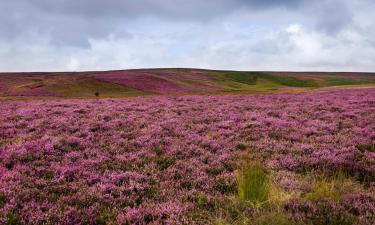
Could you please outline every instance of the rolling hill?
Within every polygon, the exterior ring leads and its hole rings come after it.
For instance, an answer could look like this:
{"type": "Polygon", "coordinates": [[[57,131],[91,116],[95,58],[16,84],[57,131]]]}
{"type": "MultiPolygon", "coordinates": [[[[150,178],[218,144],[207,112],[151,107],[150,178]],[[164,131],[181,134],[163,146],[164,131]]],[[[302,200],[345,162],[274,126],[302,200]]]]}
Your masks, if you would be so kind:
{"type": "Polygon", "coordinates": [[[375,73],[370,73],[296,72],[264,72],[226,71],[195,69],[139,69],[137,70],[102,71],[86,72],[66,72],[52,73],[48,72],[42,73],[0,73],[0,96],[2,99],[35,98],[92,98],[96,97],[95,92],[100,97],[125,97],[151,95],[168,95],[201,94],[246,93],[262,93],[286,91],[307,90],[317,89],[327,87],[352,85],[359,86],[371,86],[375,85],[375,73]]]}

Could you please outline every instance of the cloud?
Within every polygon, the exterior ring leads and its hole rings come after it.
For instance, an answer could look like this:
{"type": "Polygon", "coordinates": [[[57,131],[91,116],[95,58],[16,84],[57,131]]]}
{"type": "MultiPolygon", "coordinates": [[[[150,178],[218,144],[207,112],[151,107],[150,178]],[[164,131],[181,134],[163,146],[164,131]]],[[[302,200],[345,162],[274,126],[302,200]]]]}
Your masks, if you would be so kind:
{"type": "Polygon", "coordinates": [[[374,63],[369,60],[375,57],[375,51],[370,43],[364,42],[354,36],[361,36],[361,34],[351,32],[345,33],[337,37],[332,36],[304,27],[299,24],[292,24],[282,29],[270,33],[259,40],[247,40],[240,42],[221,43],[202,52],[209,52],[210,57],[205,58],[210,62],[210,67],[217,67],[247,70],[295,70],[299,71],[303,70],[342,71],[374,71],[374,63]]]}
{"type": "Polygon", "coordinates": [[[316,20],[316,25],[317,29],[326,33],[330,35],[335,35],[349,26],[353,25],[353,13],[349,9],[350,6],[344,1],[332,0],[323,1],[319,4],[313,5],[309,8],[309,13],[314,15],[317,19],[316,20]]]}
{"type": "Polygon", "coordinates": [[[375,71],[375,63],[372,59],[375,55],[375,14],[375,3],[370,0],[349,1],[327,0],[318,1],[296,0],[255,0],[251,1],[239,0],[105,0],[53,0],[5,0],[0,7],[0,71],[24,71],[95,70],[152,67],[200,67],[218,69],[275,70],[358,70],[375,71]]]}
{"type": "Polygon", "coordinates": [[[5,39],[11,39],[32,33],[49,37],[52,44],[63,45],[71,45],[84,47],[88,47],[88,38],[105,37],[110,33],[122,27],[126,26],[134,20],[145,17],[153,17],[157,19],[203,22],[216,19],[220,19],[237,11],[243,9],[252,11],[270,9],[277,7],[293,7],[299,4],[302,0],[252,0],[248,1],[240,0],[131,0],[125,0],[121,1],[117,0],[56,0],[52,1],[48,0],[10,0],[3,3],[0,9],[0,38],[5,39]]]}
{"type": "Polygon", "coordinates": [[[124,1],[112,0],[108,0],[104,1],[100,0],[82,0],[78,1],[68,0],[57,0],[53,1],[47,0],[31,0],[32,5],[37,8],[46,11],[57,13],[82,16],[87,17],[135,17],[147,15],[170,17],[184,17],[193,20],[210,17],[219,17],[226,13],[231,12],[241,7],[245,7],[251,9],[281,7],[294,7],[305,1],[303,0],[188,0],[128,0],[124,1]]]}

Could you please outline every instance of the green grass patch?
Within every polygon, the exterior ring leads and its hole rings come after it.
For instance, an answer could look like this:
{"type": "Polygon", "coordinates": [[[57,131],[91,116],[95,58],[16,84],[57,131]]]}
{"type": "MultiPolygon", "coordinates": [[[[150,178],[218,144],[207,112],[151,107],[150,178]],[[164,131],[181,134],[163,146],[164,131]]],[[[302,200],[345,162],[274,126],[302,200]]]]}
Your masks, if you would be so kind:
{"type": "Polygon", "coordinates": [[[341,198],[343,196],[350,193],[354,192],[360,188],[360,186],[350,179],[348,175],[344,171],[339,170],[330,176],[324,175],[311,175],[310,182],[312,185],[310,192],[306,193],[304,197],[308,200],[314,201],[318,201],[322,198],[326,198],[338,202],[341,198]]]}
{"type": "Polygon", "coordinates": [[[215,71],[210,73],[211,77],[216,80],[215,84],[222,87],[224,91],[220,91],[221,93],[236,92],[264,93],[276,91],[284,87],[314,88],[320,86],[316,81],[307,79],[302,79],[290,76],[280,76],[268,74],[264,72],[246,72],[224,71],[215,71]]]}
{"type": "Polygon", "coordinates": [[[331,199],[332,200],[337,201],[340,199],[340,195],[339,193],[335,191],[335,184],[334,182],[330,182],[326,180],[320,180],[314,184],[313,188],[310,193],[307,194],[306,197],[308,200],[317,201],[322,197],[331,199]]]}
{"type": "Polygon", "coordinates": [[[263,166],[259,164],[255,163],[250,163],[243,166],[239,171],[237,176],[238,188],[238,194],[239,198],[243,200],[251,203],[255,205],[259,205],[265,202],[269,199],[270,187],[270,183],[269,178],[263,166]]]}
{"type": "Polygon", "coordinates": [[[289,87],[318,87],[319,85],[316,81],[307,79],[301,79],[296,77],[290,76],[283,76],[273,75],[262,72],[254,72],[252,73],[258,77],[258,78],[270,81],[278,84],[281,85],[289,87]]]}
{"type": "Polygon", "coordinates": [[[326,77],[325,79],[324,77],[324,82],[325,86],[336,86],[353,85],[368,84],[375,83],[375,79],[373,80],[355,79],[347,79],[339,77],[326,77]]]}
{"type": "Polygon", "coordinates": [[[219,75],[226,81],[233,81],[239,83],[250,85],[256,85],[257,78],[258,77],[250,72],[223,72],[219,75]]]}

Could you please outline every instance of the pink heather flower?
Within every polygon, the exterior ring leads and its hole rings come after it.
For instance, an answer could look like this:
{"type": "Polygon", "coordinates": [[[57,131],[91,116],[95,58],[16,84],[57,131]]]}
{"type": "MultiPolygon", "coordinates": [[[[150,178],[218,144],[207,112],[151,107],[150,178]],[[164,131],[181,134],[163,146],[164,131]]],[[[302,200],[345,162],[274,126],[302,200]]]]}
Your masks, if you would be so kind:
{"type": "MultiPolygon", "coordinates": [[[[371,146],[375,138],[374,124],[375,118],[374,109],[375,89],[363,89],[326,92],[321,93],[200,96],[167,97],[163,96],[116,99],[85,100],[9,101],[0,103],[0,194],[0,215],[6,215],[11,212],[23,222],[70,224],[94,224],[104,219],[112,223],[145,224],[180,224],[189,220],[190,213],[196,206],[191,195],[195,192],[203,193],[209,200],[215,199],[222,200],[233,194],[235,187],[235,172],[245,153],[257,157],[269,169],[279,173],[278,181],[285,189],[305,191],[303,185],[298,183],[291,174],[301,170],[318,170],[333,171],[344,169],[354,180],[367,182],[372,186],[375,156],[371,146]]],[[[339,211],[343,209],[364,218],[367,223],[373,210],[373,187],[344,198],[334,204],[328,201],[323,203],[330,209],[339,211]]],[[[322,207],[314,203],[291,201],[285,208],[299,216],[314,216],[322,207]]],[[[178,85],[143,74],[139,79],[156,81],[147,87],[151,92],[174,93],[178,85]]],[[[108,79],[125,84],[135,85],[128,74],[123,79],[115,73],[106,78],[101,76],[97,79],[108,79]]],[[[6,219],[0,217],[0,223],[7,223],[6,219]]],[[[196,74],[203,79],[210,79],[196,74]]]]}

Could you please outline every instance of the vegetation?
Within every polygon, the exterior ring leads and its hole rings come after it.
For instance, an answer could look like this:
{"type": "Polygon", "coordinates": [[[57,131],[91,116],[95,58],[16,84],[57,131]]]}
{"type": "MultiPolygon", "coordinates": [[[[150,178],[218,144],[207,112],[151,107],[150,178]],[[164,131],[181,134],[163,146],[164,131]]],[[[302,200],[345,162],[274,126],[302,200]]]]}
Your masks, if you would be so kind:
{"type": "Polygon", "coordinates": [[[258,78],[257,74],[256,74],[249,72],[241,72],[227,71],[229,72],[223,71],[225,72],[218,72],[215,74],[219,80],[224,81],[229,81],[236,82],[249,85],[256,85],[257,79],[258,78]]]}
{"type": "Polygon", "coordinates": [[[251,203],[255,205],[260,205],[268,200],[270,189],[269,179],[264,168],[260,164],[256,163],[249,163],[242,167],[239,172],[237,176],[238,188],[238,193],[240,198],[251,203]]]}
{"type": "Polygon", "coordinates": [[[95,97],[101,96],[102,97],[122,97],[131,96],[144,95],[145,93],[127,87],[122,85],[102,81],[92,78],[68,77],[60,77],[55,80],[48,82],[52,82],[48,85],[48,89],[53,92],[60,96],[75,97],[91,97],[93,92],[95,95],[95,97]]]}
{"type": "Polygon", "coordinates": [[[304,79],[299,78],[290,76],[282,76],[272,75],[267,73],[261,72],[256,72],[255,74],[258,78],[270,81],[278,84],[283,86],[292,87],[318,87],[318,85],[315,81],[308,79],[304,78],[304,79]]]}
{"type": "Polygon", "coordinates": [[[337,86],[350,85],[354,85],[369,84],[374,83],[374,81],[370,79],[347,79],[339,77],[327,77],[323,79],[325,80],[325,86],[337,86]]]}
{"type": "MultiPolygon", "coordinates": [[[[39,89],[34,94],[53,92],[72,97],[87,96],[95,99],[59,99],[0,102],[0,224],[243,224],[264,225],[269,224],[328,225],[375,224],[374,155],[374,108],[375,90],[370,88],[298,93],[287,93],[252,95],[209,95],[159,96],[123,99],[109,99],[104,97],[118,94],[121,89],[125,96],[131,93],[147,93],[125,86],[134,84],[132,79],[121,80],[116,73],[107,82],[101,77],[74,77],[66,75],[45,79],[27,78],[28,84],[14,82],[19,89],[39,89]]],[[[225,73],[223,80],[216,80],[202,72],[193,75],[184,71],[178,74],[185,79],[194,78],[200,82],[219,85],[229,92],[234,90],[238,93],[245,90],[260,91],[289,87],[299,81],[293,79],[282,85],[279,80],[258,74],[255,84],[246,84],[249,73],[241,72],[225,73]]],[[[141,87],[171,93],[176,90],[174,85],[164,87],[166,82],[158,77],[152,86],[141,87]]],[[[174,74],[165,74],[169,80],[174,80],[174,74]]],[[[322,77],[313,82],[325,82],[322,77]]]]}
{"type": "Polygon", "coordinates": [[[160,70],[119,71],[115,72],[111,71],[107,72],[61,73],[14,74],[0,75],[0,99],[35,98],[93,98],[92,93],[99,92],[101,97],[122,97],[154,95],[206,94],[211,93],[215,94],[232,93],[268,93],[275,92],[308,90],[325,87],[350,85],[375,86],[375,75],[357,73],[350,74],[330,73],[325,74],[319,73],[310,73],[306,75],[303,73],[286,73],[281,74],[266,72],[217,71],[186,69],[158,69],[160,70]]]}

